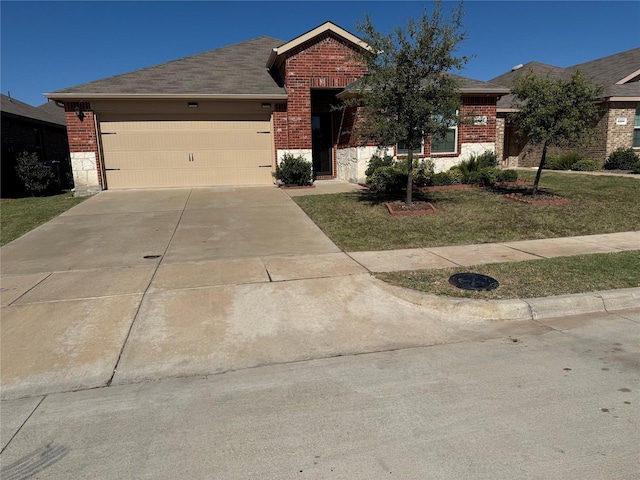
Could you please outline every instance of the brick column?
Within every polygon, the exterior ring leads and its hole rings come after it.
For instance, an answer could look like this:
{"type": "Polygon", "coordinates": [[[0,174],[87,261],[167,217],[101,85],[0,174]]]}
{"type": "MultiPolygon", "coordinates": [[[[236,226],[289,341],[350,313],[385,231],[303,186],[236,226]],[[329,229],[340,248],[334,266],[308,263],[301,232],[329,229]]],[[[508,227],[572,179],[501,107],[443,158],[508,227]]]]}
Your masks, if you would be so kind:
{"type": "Polygon", "coordinates": [[[69,146],[76,196],[84,196],[97,193],[103,189],[100,162],[99,147],[97,138],[96,121],[95,116],[88,102],[65,102],[65,111],[69,146]]]}

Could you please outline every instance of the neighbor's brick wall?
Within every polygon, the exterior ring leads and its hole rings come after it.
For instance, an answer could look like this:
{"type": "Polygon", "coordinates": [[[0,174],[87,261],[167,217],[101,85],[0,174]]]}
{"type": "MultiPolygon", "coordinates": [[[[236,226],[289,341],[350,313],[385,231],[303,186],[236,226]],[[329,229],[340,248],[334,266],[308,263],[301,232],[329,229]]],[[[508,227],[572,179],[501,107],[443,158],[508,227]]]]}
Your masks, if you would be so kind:
{"type": "Polygon", "coordinates": [[[365,74],[366,68],[352,60],[356,51],[354,46],[335,36],[329,31],[293,49],[283,64],[280,73],[286,86],[288,97],[286,112],[275,112],[274,119],[276,126],[276,149],[312,149],[311,122],[311,89],[344,88],[365,74]]]}
{"type": "MultiPolygon", "coordinates": [[[[620,147],[627,148],[632,147],[635,115],[635,110],[640,103],[632,102],[614,102],[606,105],[596,128],[598,133],[593,145],[585,148],[576,147],[565,149],[554,147],[548,149],[547,156],[557,156],[572,151],[577,151],[582,157],[596,159],[603,163],[612,152],[620,147]],[[627,125],[617,125],[615,120],[620,117],[627,118],[627,125]]],[[[522,149],[518,157],[518,167],[538,167],[541,156],[541,147],[528,142],[522,149]]]]}
{"type": "Polygon", "coordinates": [[[59,162],[60,178],[63,187],[67,187],[66,176],[70,170],[69,159],[69,150],[67,142],[67,133],[64,126],[36,121],[20,117],[3,114],[1,128],[1,169],[0,176],[1,182],[0,189],[3,196],[18,195],[24,193],[22,183],[15,171],[16,159],[24,150],[28,153],[36,153],[39,160],[44,161],[54,160],[59,162]]]}
{"type": "MultiPolygon", "coordinates": [[[[69,150],[71,154],[72,164],[75,158],[80,158],[80,154],[94,154],[86,156],[84,161],[86,164],[86,158],[95,158],[95,173],[90,177],[92,183],[97,177],[97,185],[102,189],[102,174],[100,164],[100,154],[96,128],[96,118],[92,110],[90,102],[65,102],[64,107],[67,124],[67,134],[69,141],[69,150]],[[84,114],[84,118],[80,120],[74,111],[78,105],[84,114]]],[[[79,178],[74,171],[74,177],[77,183],[79,178]]]]}
{"type": "Polygon", "coordinates": [[[633,146],[633,138],[635,114],[636,109],[640,104],[636,102],[612,102],[609,107],[607,119],[607,128],[606,157],[619,147],[628,148],[633,146]],[[616,125],[616,119],[620,117],[627,119],[627,125],[616,125]]]}

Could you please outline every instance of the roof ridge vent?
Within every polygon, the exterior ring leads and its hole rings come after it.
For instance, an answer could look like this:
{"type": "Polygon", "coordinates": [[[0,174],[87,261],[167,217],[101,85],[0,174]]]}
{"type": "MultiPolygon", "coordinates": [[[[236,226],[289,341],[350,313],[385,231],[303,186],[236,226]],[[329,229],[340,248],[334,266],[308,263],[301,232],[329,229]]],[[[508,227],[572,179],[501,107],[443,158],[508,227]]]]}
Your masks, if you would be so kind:
{"type": "Polygon", "coordinates": [[[511,71],[515,71],[522,68],[525,65],[521,64],[519,64],[512,67],[511,71]]]}

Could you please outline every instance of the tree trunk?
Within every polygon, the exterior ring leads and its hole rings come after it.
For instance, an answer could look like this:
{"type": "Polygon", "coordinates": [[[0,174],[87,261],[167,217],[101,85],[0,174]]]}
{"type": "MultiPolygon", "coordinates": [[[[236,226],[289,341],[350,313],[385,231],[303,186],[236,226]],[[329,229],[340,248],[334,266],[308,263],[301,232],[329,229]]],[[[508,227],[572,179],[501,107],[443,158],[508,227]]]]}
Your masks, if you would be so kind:
{"type": "Polygon", "coordinates": [[[413,149],[409,147],[407,160],[408,162],[408,168],[407,172],[408,172],[407,184],[406,197],[406,202],[405,200],[406,205],[410,205],[412,202],[413,178],[413,149]]]}
{"type": "Polygon", "coordinates": [[[543,144],[542,155],[540,163],[537,172],[533,186],[532,196],[537,194],[538,186],[544,164],[546,160],[547,146],[547,142],[546,140],[543,144]]]}

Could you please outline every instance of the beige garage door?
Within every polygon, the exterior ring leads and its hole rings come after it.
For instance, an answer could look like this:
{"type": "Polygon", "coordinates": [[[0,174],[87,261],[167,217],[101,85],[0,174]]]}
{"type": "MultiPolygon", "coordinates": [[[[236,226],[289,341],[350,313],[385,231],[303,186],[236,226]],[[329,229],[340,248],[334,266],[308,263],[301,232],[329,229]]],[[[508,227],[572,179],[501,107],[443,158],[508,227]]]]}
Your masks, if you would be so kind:
{"type": "Polygon", "coordinates": [[[272,185],[273,146],[270,121],[236,119],[232,120],[146,121],[102,121],[100,125],[106,177],[108,189],[231,185],[272,185]]]}

